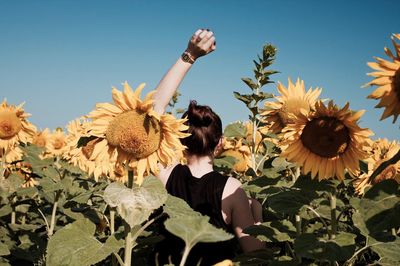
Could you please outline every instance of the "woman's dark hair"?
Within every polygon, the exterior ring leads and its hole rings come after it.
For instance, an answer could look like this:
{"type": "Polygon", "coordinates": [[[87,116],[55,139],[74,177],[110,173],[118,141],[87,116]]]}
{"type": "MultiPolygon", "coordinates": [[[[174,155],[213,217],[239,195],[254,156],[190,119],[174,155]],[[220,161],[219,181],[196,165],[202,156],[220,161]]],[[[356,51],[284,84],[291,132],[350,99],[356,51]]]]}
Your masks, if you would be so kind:
{"type": "Polygon", "coordinates": [[[187,153],[194,155],[211,155],[216,147],[222,135],[222,123],[219,117],[209,106],[197,105],[196,101],[192,100],[189,105],[188,110],[184,113],[182,117],[188,119],[186,123],[189,127],[188,131],[191,135],[181,140],[183,145],[187,146],[187,153]]]}

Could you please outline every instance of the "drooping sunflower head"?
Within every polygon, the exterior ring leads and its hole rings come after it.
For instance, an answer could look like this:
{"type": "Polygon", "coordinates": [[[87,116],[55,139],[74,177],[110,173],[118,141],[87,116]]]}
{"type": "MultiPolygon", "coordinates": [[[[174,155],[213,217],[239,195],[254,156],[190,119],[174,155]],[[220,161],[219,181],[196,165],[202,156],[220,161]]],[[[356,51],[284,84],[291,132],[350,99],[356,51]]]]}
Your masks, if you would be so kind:
{"type": "Polygon", "coordinates": [[[12,149],[16,147],[19,143],[27,143],[32,141],[32,138],[36,131],[36,127],[29,122],[25,119],[31,115],[24,112],[23,105],[16,106],[12,105],[8,105],[5,99],[4,99],[0,106],[0,149],[12,149]]]}
{"type": "Polygon", "coordinates": [[[116,163],[129,166],[134,168],[138,183],[142,182],[144,172],[150,173],[151,172],[155,173],[158,169],[157,165],[158,161],[164,165],[170,164],[174,158],[177,151],[182,151],[185,147],[180,143],[179,139],[187,136],[187,134],[182,132],[188,128],[184,124],[184,119],[176,119],[171,115],[159,115],[153,109],[153,97],[154,91],[147,94],[143,101],[139,98],[144,85],[143,83],[133,92],[131,88],[125,81],[123,93],[113,87],[112,94],[114,104],[108,103],[101,103],[96,105],[96,109],[88,115],[93,120],[88,129],[88,134],[97,137],[101,140],[94,144],[96,152],[91,157],[96,160],[99,156],[103,158],[109,156],[116,157],[116,163]]]}
{"type": "Polygon", "coordinates": [[[380,101],[376,106],[376,108],[380,108],[384,107],[385,109],[381,117],[381,120],[393,115],[393,124],[400,113],[400,44],[394,39],[400,40],[400,34],[395,34],[392,36],[392,40],[395,50],[395,55],[385,46],[385,53],[389,56],[392,61],[388,61],[381,58],[375,57],[376,62],[369,62],[368,66],[377,71],[369,73],[367,74],[375,78],[371,81],[362,87],[372,85],[378,86],[378,88],[369,95],[368,98],[376,99],[380,99],[380,101]]]}
{"type": "Polygon", "coordinates": [[[278,83],[277,88],[280,94],[280,95],[275,97],[276,101],[274,102],[265,102],[265,109],[259,114],[264,118],[265,122],[271,124],[271,130],[275,133],[280,133],[287,124],[293,123],[295,116],[299,114],[301,110],[308,112],[313,109],[316,102],[321,93],[321,89],[317,88],[313,91],[311,87],[306,93],[304,82],[305,81],[298,79],[294,85],[289,77],[287,89],[282,83],[278,83]]]}
{"type": "Polygon", "coordinates": [[[36,132],[34,136],[33,137],[32,144],[36,145],[36,146],[44,148],[50,140],[50,130],[47,128],[44,129],[44,130],[36,132]]]}
{"type": "Polygon", "coordinates": [[[249,146],[245,145],[243,145],[242,140],[243,139],[230,139],[224,138],[223,141],[223,150],[221,154],[221,156],[229,156],[234,157],[236,161],[232,168],[235,172],[240,173],[245,173],[247,170],[251,165],[251,152],[249,146]]]}
{"type": "Polygon", "coordinates": [[[357,123],[364,111],[352,112],[347,104],[341,109],[331,101],[326,107],[322,101],[318,101],[315,106],[315,112],[308,113],[304,112],[299,115],[294,123],[287,126],[283,139],[283,149],[282,156],[295,163],[301,166],[303,174],[311,173],[312,178],[317,177],[319,180],[333,178],[344,179],[345,170],[354,175],[359,171],[359,160],[363,159],[368,155],[364,147],[370,144],[369,136],[373,134],[370,130],[360,128],[357,123]]]}
{"type": "Polygon", "coordinates": [[[68,151],[67,140],[66,136],[63,129],[61,128],[57,128],[52,133],[51,132],[48,140],[46,143],[46,152],[45,157],[57,156],[61,156],[68,151]]]}
{"type": "Polygon", "coordinates": [[[370,180],[370,177],[375,170],[380,166],[382,162],[392,158],[400,149],[400,143],[397,141],[391,141],[391,142],[387,139],[378,139],[372,143],[372,149],[370,149],[370,154],[365,161],[368,166],[368,172],[361,175],[354,181],[354,185],[357,193],[360,194],[364,194],[365,189],[384,180],[393,179],[400,183],[400,161],[387,167],[378,175],[372,180],[370,180]]]}

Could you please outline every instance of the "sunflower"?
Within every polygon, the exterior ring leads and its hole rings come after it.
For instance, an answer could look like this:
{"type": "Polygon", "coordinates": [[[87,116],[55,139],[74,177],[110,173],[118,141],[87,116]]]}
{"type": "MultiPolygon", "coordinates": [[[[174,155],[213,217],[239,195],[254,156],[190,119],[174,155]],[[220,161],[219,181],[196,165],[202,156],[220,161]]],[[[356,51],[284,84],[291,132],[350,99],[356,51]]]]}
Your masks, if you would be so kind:
{"type": "Polygon", "coordinates": [[[229,156],[233,157],[237,160],[236,161],[232,168],[235,172],[242,173],[246,172],[249,167],[251,167],[251,152],[249,146],[245,145],[243,145],[242,140],[243,139],[230,139],[224,138],[223,141],[223,150],[221,154],[221,156],[229,156]]]}
{"type": "Polygon", "coordinates": [[[398,141],[394,141],[390,142],[386,139],[377,139],[372,146],[371,154],[365,161],[368,165],[368,173],[364,173],[357,178],[354,182],[355,189],[358,194],[364,194],[365,189],[370,186],[380,182],[387,179],[393,179],[400,183],[400,161],[385,168],[380,174],[376,176],[372,182],[368,179],[372,174],[379,166],[383,162],[387,160],[392,158],[400,149],[400,144],[398,141]]]}
{"type": "Polygon", "coordinates": [[[377,108],[386,107],[381,117],[381,120],[393,115],[393,124],[400,113],[400,44],[395,41],[395,38],[400,41],[400,34],[394,34],[392,37],[392,41],[395,48],[396,56],[386,47],[384,49],[386,54],[391,58],[393,62],[376,57],[375,58],[377,62],[369,62],[368,66],[377,71],[367,74],[372,77],[376,78],[362,87],[375,85],[379,87],[367,97],[369,98],[376,99],[380,99],[380,102],[375,107],[377,108]]]}
{"type": "Polygon", "coordinates": [[[8,105],[5,99],[4,99],[0,106],[0,149],[2,150],[1,154],[7,154],[9,149],[14,149],[18,147],[19,143],[27,143],[32,141],[32,138],[36,131],[36,127],[25,119],[31,115],[24,112],[23,107],[23,103],[18,106],[8,105]]]}
{"type": "Polygon", "coordinates": [[[44,129],[44,130],[36,132],[33,137],[32,141],[32,145],[33,144],[39,147],[44,148],[45,148],[47,143],[49,142],[50,134],[50,130],[47,128],[44,129]]]}
{"type": "Polygon", "coordinates": [[[112,93],[114,104],[108,103],[100,103],[96,105],[96,109],[88,115],[93,120],[88,130],[89,134],[102,140],[94,144],[94,151],[92,157],[98,160],[98,157],[107,157],[116,158],[116,163],[122,165],[127,165],[135,170],[136,183],[142,183],[144,173],[156,173],[158,169],[157,163],[159,162],[165,166],[170,165],[175,158],[176,151],[181,151],[185,148],[181,143],[179,139],[189,135],[183,132],[188,128],[184,123],[186,119],[175,119],[171,114],[160,115],[153,110],[153,101],[152,97],[155,91],[148,93],[142,102],[140,95],[145,84],[139,85],[134,92],[126,81],[123,92],[113,88],[112,93]]]}
{"type": "Polygon", "coordinates": [[[104,175],[109,177],[113,171],[113,168],[109,155],[104,158],[99,158],[98,161],[92,158],[93,152],[94,152],[95,144],[101,141],[102,139],[95,137],[90,137],[87,133],[87,129],[90,125],[90,121],[82,117],[72,121],[68,123],[67,128],[68,133],[66,138],[67,146],[67,152],[63,154],[63,158],[67,160],[73,164],[89,174],[89,176],[93,175],[96,181],[98,181],[99,177],[104,175]],[[85,137],[86,143],[80,144],[81,139],[85,137]]]}
{"type": "Polygon", "coordinates": [[[63,129],[61,128],[57,128],[51,133],[50,134],[47,142],[46,143],[46,153],[45,157],[50,157],[54,156],[56,157],[61,156],[68,151],[66,136],[63,129]]]}
{"type": "Polygon", "coordinates": [[[348,102],[341,110],[331,100],[326,107],[322,101],[318,101],[315,106],[315,112],[306,113],[304,111],[298,115],[294,123],[287,126],[284,132],[283,139],[282,156],[288,160],[302,166],[303,175],[311,172],[312,179],[318,176],[319,180],[331,178],[337,178],[343,181],[345,169],[352,175],[356,175],[359,169],[359,160],[363,159],[368,155],[364,147],[369,145],[370,141],[369,137],[373,133],[368,129],[363,129],[358,126],[357,122],[364,112],[364,110],[354,112],[350,110],[348,102]]]}
{"type": "Polygon", "coordinates": [[[9,164],[13,162],[18,161],[22,159],[23,153],[22,149],[18,146],[14,146],[16,147],[10,147],[12,148],[8,149],[6,153],[4,153],[4,150],[0,150],[0,158],[2,158],[6,164],[9,164]]]}
{"type": "Polygon", "coordinates": [[[298,115],[302,109],[307,112],[313,109],[316,102],[321,93],[321,89],[317,88],[313,91],[311,87],[306,93],[304,82],[305,81],[298,79],[294,85],[289,77],[287,89],[282,83],[278,82],[277,89],[281,95],[274,98],[278,101],[272,102],[265,102],[265,108],[260,113],[266,123],[271,124],[270,129],[273,133],[277,134],[281,132],[284,127],[288,124],[293,123],[293,115],[298,115]]]}

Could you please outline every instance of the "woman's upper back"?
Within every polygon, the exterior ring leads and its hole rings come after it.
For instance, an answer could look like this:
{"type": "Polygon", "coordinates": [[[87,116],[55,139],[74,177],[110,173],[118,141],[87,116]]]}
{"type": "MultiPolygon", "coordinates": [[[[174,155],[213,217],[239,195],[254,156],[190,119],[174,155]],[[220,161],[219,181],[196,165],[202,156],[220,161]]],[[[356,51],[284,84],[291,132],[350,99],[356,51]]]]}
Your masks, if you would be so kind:
{"type": "Polygon", "coordinates": [[[169,193],[186,201],[194,210],[210,217],[210,223],[218,227],[226,230],[232,232],[232,230],[225,222],[222,212],[222,198],[224,190],[228,177],[222,175],[214,171],[209,172],[200,177],[193,176],[188,166],[179,164],[173,168],[166,184],[166,188],[169,193]]]}

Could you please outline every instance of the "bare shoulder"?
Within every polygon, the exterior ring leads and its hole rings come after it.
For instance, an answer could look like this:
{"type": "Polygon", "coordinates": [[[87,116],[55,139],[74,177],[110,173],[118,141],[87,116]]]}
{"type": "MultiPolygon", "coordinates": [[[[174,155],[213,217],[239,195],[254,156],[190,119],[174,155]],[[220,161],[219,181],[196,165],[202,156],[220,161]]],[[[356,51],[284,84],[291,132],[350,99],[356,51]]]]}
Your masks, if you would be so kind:
{"type": "Polygon", "coordinates": [[[232,195],[240,189],[241,190],[242,183],[237,179],[232,177],[229,177],[225,185],[223,192],[222,199],[228,198],[228,197],[232,195]]]}
{"type": "Polygon", "coordinates": [[[157,175],[157,177],[164,185],[165,187],[166,183],[167,185],[168,179],[172,171],[178,163],[179,162],[176,162],[172,164],[166,167],[165,168],[162,164],[158,163],[159,171],[157,175]]]}

